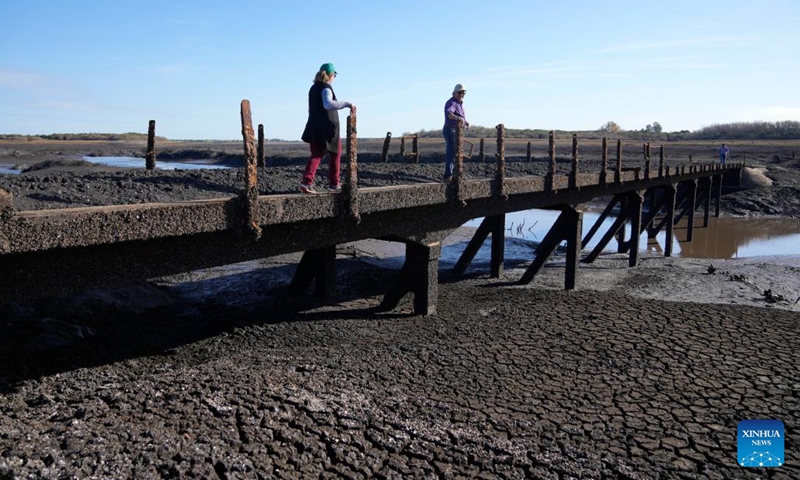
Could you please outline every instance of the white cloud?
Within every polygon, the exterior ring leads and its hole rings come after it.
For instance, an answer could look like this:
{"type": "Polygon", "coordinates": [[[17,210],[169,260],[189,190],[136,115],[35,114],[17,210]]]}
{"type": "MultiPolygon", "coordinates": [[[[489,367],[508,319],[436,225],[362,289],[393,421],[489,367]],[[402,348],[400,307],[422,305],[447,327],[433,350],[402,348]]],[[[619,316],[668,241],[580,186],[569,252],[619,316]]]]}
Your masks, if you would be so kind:
{"type": "Polygon", "coordinates": [[[45,77],[41,75],[16,71],[4,70],[0,70],[0,86],[4,86],[16,89],[34,89],[47,83],[45,77]]]}

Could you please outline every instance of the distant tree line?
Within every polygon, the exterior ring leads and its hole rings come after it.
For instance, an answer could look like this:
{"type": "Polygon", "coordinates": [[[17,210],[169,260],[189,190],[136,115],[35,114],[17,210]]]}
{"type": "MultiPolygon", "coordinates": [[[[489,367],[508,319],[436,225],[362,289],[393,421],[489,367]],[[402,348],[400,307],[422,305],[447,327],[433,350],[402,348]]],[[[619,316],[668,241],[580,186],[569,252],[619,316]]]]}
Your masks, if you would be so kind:
{"type": "MultiPolygon", "coordinates": [[[[672,132],[664,132],[660,122],[654,122],[638,130],[625,130],[615,122],[609,121],[596,130],[553,130],[557,138],[571,137],[574,133],[585,139],[599,139],[603,137],[637,140],[758,140],[800,139],[800,122],[788,120],[775,122],[745,122],[711,125],[695,131],[684,130],[672,132]]],[[[550,130],[540,129],[512,129],[506,128],[505,133],[506,138],[548,139],[550,130]]],[[[492,127],[472,126],[465,130],[466,138],[492,138],[496,136],[496,129],[492,127]]],[[[412,133],[407,132],[402,135],[417,135],[421,138],[440,138],[442,134],[441,129],[423,130],[412,133]]]]}
{"type": "MultiPolygon", "coordinates": [[[[90,140],[113,141],[147,141],[147,134],[132,132],[127,133],[58,133],[39,135],[0,134],[0,140],[25,140],[32,141],[37,139],[48,140],[68,140],[85,141],[90,140]]],[[[156,136],[156,140],[168,140],[164,137],[156,136]]]]}

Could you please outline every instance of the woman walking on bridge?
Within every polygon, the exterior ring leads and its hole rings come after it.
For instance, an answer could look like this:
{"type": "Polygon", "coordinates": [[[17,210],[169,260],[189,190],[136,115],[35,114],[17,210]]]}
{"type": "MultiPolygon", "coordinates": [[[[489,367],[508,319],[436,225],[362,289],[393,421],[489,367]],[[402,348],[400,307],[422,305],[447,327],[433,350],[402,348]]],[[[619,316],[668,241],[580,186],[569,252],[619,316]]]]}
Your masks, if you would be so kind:
{"type": "Polygon", "coordinates": [[[327,153],[329,159],[328,182],[328,190],[333,192],[340,191],[340,169],[341,145],[338,110],[348,108],[355,114],[356,106],[350,102],[337,100],[331,84],[338,74],[333,63],[324,63],[320,68],[309,91],[308,98],[308,120],[301,138],[304,142],[309,143],[311,152],[299,189],[303,194],[316,194],[314,187],[315,174],[323,156],[327,153]]]}

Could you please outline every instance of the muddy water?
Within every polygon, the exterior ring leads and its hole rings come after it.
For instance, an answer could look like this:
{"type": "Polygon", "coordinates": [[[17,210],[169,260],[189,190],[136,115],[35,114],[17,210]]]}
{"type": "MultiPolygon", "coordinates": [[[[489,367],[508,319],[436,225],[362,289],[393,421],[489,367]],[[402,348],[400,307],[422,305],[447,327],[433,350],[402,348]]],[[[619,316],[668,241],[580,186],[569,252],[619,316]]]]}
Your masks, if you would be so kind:
{"type": "MultiPolygon", "coordinates": [[[[800,219],[751,217],[737,218],[710,218],[708,227],[703,227],[703,219],[701,215],[695,218],[692,242],[687,242],[687,223],[684,219],[674,228],[672,242],[674,256],[693,258],[741,258],[768,255],[800,255],[800,219]]],[[[543,210],[532,210],[506,214],[506,236],[509,238],[538,243],[542,240],[558,217],[559,212],[543,210]]],[[[666,233],[662,230],[655,239],[648,241],[647,234],[640,236],[640,250],[662,253],[666,242],[666,233]]],[[[584,250],[586,254],[596,247],[603,235],[611,226],[614,220],[610,218],[605,220],[584,250]]],[[[600,216],[597,213],[584,213],[583,231],[585,235],[600,216]]],[[[617,252],[616,240],[612,239],[603,251],[617,252]]],[[[467,222],[466,226],[477,227],[482,219],[467,222]]]]}

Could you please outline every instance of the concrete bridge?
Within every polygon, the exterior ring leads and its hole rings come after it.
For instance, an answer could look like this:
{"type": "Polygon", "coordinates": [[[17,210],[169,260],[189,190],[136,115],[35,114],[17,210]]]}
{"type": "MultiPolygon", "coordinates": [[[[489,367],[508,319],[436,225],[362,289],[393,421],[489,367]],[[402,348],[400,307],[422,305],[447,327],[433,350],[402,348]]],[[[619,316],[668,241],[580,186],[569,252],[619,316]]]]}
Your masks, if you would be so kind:
{"type": "MultiPolygon", "coordinates": [[[[291,286],[306,289],[314,285],[319,295],[335,295],[335,245],[371,238],[405,242],[406,259],[396,281],[385,296],[382,306],[390,310],[408,293],[413,293],[415,313],[431,315],[436,313],[439,257],[442,239],[470,219],[485,218],[454,269],[462,274],[485,239],[492,235],[491,276],[502,274],[505,214],[530,209],[559,209],[561,215],[536,251],[532,263],[519,282],[530,282],[562,241],[567,241],[566,289],[574,288],[579,261],[592,261],[615,235],[621,252],[628,252],[631,266],[637,265],[639,234],[625,238],[626,224],[632,232],[648,232],[652,237],[663,228],[671,239],[672,226],[683,216],[688,217],[691,237],[696,208],[704,207],[706,223],[714,200],[716,216],[723,185],[738,185],[744,165],[688,165],[671,169],[661,162],[639,168],[608,167],[605,156],[601,172],[581,173],[576,158],[568,175],[555,174],[555,159],[551,151],[552,171],[544,176],[504,177],[503,125],[498,125],[497,168],[495,178],[465,179],[461,173],[462,152],[458,152],[454,180],[448,184],[436,183],[358,189],[355,116],[348,117],[347,156],[342,193],[326,195],[260,195],[255,191],[257,167],[249,103],[242,102],[246,179],[241,195],[229,198],[175,203],[89,207],[34,211],[14,211],[12,201],[0,199],[0,304],[135,280],[140,280],[293,252],[304,252],[291,286]],[[613,227],[600,233],[599,222],[583,236],[581,204],[600,198],[612,198],[601,219],[618,210],[613,227]],[[583,248],[594,234],[603,235],[597,248],[581,258],[583,248]]],[[[664,255],[671,255],[671,242],[667,242],[664,255]]]]}

